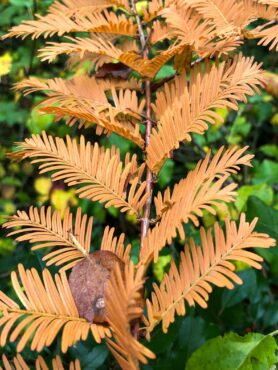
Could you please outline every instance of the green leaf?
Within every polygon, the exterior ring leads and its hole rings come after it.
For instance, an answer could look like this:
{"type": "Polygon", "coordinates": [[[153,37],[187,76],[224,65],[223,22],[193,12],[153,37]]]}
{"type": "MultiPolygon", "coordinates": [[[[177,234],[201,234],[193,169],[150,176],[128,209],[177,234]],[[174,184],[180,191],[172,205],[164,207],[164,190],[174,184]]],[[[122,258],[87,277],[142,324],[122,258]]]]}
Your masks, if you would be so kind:
{"type": "Polygon", "coordinates": [[[226,289],[223,291],[221,302],[221,309],[222,311],[227,308],[231,307],[239,303],[248,297],[252,297],[255,293],[257,283],[256,278],[256,273],[254,269],[248,268],[248,269],[240,271],[238,274],[241,279],[242,279],[243,283],[242,285],[238,286],[234,289],[230,290],[226,289]]]}
{"type": "Polygon", "coordinates": [[[1,238],[0,241],[0,252],[1,256],[7,256],[11,254],[15,249],[16,247],[16,245],[13,239],[9,238],[1,238]]]}
{"type": "Polygon", "coordinates": [[[200,317],[191,317],[189,308],[187,313],[188,317],[177,317],[174,323],[169,328],[167,335],[163,334],[161,327],[157,327],[153,333],[151,338],[151,342],[147,342],[146,346],[155,352],[158,358],[149,366],[142,366],[142,370],[161,370],[178,369],[176,370],[184,369],[186,361],[196,349],[200,347],[206,341],[220,334],[220,331],[218,327],[210,322],[204,320],[200,317]]]}
{"type": "MultiPolygon", "coordinates": [[[[278,227],[277,229],[278,221],[278,211],[273,209],[265,204],[259,199],[255,197],[250,197],[247,203],[247,208],[246,217],[249,222],[256,217],[258,217],[258,221],[256,227],[257,232],[265,233],[269,234],[272,238],[276,239],[276,244],[278,244],[278,227]]],[[[277,276],[278,276],[278,249],[276,246],[275,248],[265,249],[260,248],[255,251],[262,256],[270,265],[271,272],[277,276]]]]}
{"type": "Polygon", "coordinates": [[[90,348],[91,343],[80,342],[75,345],[71,350],[71,351],[74,355],[74,357],[79,359],[83,370],[95,370],[99,368],[105,361],[108,355],[109,351],[107,347],[103,344],[99,345],[96,346],[91,349],[90,348]]]}
{"type": "Polygon", "coordinates": [[[275,352],[277,348],[277,345],[274,338],[270,336],[265,336],[258,333],[250,333],[242,337],[234,333],[230,333],[222,337],[220,336],[208,341],[193,354],[186,365],[186,370],[265,370],[269,370],[276,362],[276,357],[275,352]]]}
{"type": "Polygon", "coordinates": [[[168,77],[172,75],[175,75],[176,72],[174,68],[170,65],[164,65],[159,71],[156,76],[155,79],[155,81],[157,81],[166,77],[168,77]]]}
{"type": "Polygon", "coordinates": [[[272,185],[276,183],[278,183],[278,163],[275,162],[270,160],[264,160],[262,163],[256,170],[255,177],[254,175],[253,182],[255,184],[262,183],[266,183],[270,185],[272,185]]]}
{"type": "Polygon", "coordinates": [[[272,204],[273,200],[273,189],[265,183],[261,183],[263,184],[251,185],[246,185],[241,187],[238,191],[238,195],[235,204],[239,212],[245,210],[245,206],[247,202],[249,197],[253,195],[262,200],[265,204],[270,205],[272,204]]]}
{"type": "Polygon", "coordinates": [[[170,181],[172,177],[174,168],[174,161],[170,159],[168,159],[161,170],[159,174],[158,183],[162,189],[163,188],[170,182],[170,181]]]}
{"type": "Polygon", "coordinates": [[[170,254],[169,255],[161,256],[158,258],[157,262],[153,264],[153,273],[157,280],[160,282],[162,281],[166,268],[168,267],[171,261],[172,257],[170,254]]]}
{"type": "Polygon", "coordinates": [[[21,7],[32,7],[33,5],[33,0],[10,0],[10,3],[13,5],[21,7]]]}
{"type": "Polygon", "coordinates": [[[6,176],[2,181],[2,185],[13,186],[20,186],[21,184],[20,180],[17,179],[17,178],[10,176],[6,176]]]}
{"type": "Polygon", "coordinates": [[[241,140],[243,138],[247,137],[247,136],[249,133],[251,128],[251,124],[248,122],[247,122],[245,117],[241,116],[234,121],[230,134],[227,139],[228,143],[233,144],[233,145],[238,144],[241,140]]]}
{"type": "Polygon", "coordinates": [[[261,146],[259,149],[259,151],[265,154],[266,156],[273,157],[278,160],[278,146],[274,144],[268,144],[261,146]]]}
{"type": "Polygon", "coordinates": [[[41,134],[43,130],[47,130],[54,121],[54,116],[50,114],[46,114],[42,115],[39,113],[37,109],[33,109],[30,117],[28,121],[27,122],[27,126],[31,133],[36,134],[41,134]]]}
{"type": "Polygon", "coordinates": [[[4,101],[0,103],[0,122],[2,122],[10,126],[14,125],[15,124],[24,124],[26,120],[28,112],[24,110],[19,108],[18,104],[14,102],[8,102],[4,101]]]}
{"type": "MultiPolygon", "coordinates": [[[[113,133],[112,133],[108,139],[109,144],[113,145],[117,146],[116,147],[121,149],[121,153],[122,155],[130,151],[131,147],[131,142],[113,133]]],[[[107,143],[107,139],[103,141],[103,145],[107,143]]]]}
{"type": "MultiPolygon", "coordinates": [[[[278,243],[278,231],[277,227],[278,223],[278,211],[273,209],[270,207],[264,204],[261,200],[256,197],[251,196],[247,203],[247,209],[246,216],[247,214],[247,219],[250,223],[255,217],[258,217],[258,221],[256,227],[256,231],[269,234],[271,237],[275,238],[278,243]]],[[[272,248],[268,250],[270,251],[276,248],[272,248]]]]}
{"type": "Polygon", "coordinates": [[[85,370],[92,370],[96,369],[101,366],[104,362],[108,355],[108,350],[104,345],[100,345],[93,348],[93,349],[86,357],[82,359],[82,368],[85,370]]]}

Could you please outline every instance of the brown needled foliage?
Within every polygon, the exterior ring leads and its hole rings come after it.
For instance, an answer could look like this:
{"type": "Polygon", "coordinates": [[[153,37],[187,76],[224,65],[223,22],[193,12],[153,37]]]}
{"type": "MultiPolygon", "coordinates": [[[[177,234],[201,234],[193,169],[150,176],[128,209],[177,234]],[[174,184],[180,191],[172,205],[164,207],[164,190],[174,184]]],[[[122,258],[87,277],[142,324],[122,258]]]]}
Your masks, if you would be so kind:
{"type": "MultiPolygon", "coordinates": [[[[134,264],[130,259],[131,244],[126,245],[124,233],[116,237],[114,228],[105,226],[100,245],[92,245],[93,217],[82,213],[81,207],[75,213],[68,209],[63,215],[49,207],[31,207],[27,210],[19,210],[3,225],[18,242],[29,242],[33,249],[45,252],[43,261],[49,269],[55,266],[60,270],[56,274],[46,268],[40,273],[34,268],[27,270],[20,264],[17,273],[13,271],[10,276],[17,299],[13,300],[0,291],[0,345],[16,341],[17,351],[21,352],[26,346],[41,353],[61,335],[61,349],[64,353],[79,340],[87,340],[90,331],[98,344],[103,338],[122,370],[137,370],[150,359],[155,360],[155,354],[140,342],[143,335],[149,339],[155,327],[161,323],[165,334],[177,315],[186,315],[187,306],[199,305],[205,309],[213,286],[231,289],[241,282],[231,261],[242,261],[257,269],[262,267],[262,259],[252,248],[274,247],[274,240],[267,235],[255,231],[257,219],[247,222],[243,214],[237,222],[226,218],[224,229],[218,222],[208,230],[200,228],[200,246],[185,234],[184,224],[190,223],[198,229],[204,211],[214,214],[226,204],[235,201],[237,184],[232,177],[240,171],[242,166],[251,166],[252,155],[247,148],[230,147],[208,152],[178,183],[162,192],[156,192],[156,179],[166,161],[182,143],[192,146],[192,136],[205,134],[209,127],[222,119],[215,109],[237,110],[239,102],[244,102],[263,88],[265,79],[261,64],[239,52],[239,47],[248,39],[256,39],[259,45],[278,51],[277,22],[278,16],[277,1],[268,0],[150,0],[139,15],[135,0],[55,0],[46,14],[12,27],[4,37],[56,38],[39,51],[40,60],[51,62],[63,54],[68,56],[67,68],[87,64],[86,74],[66,79],[59,78],[47,79],[32,78],[18,82],[15,88],[25,94],[45,94],[37,107],[42,114],[52,113],[57,121],[64,119],[67,125],[85,129],[93,127],[97,135],[117,135],[132,142],[137,154],[128,153],[124,156],[116,146],[109,147],[87,140],[84,135],[62,138],[46,135],[33,135],[17,145],[17,150],[10,156],[17,160],[30,159],[41,174],[50,175],[53,181],[61,181],[74,188],[78,197],[102,204],[106,208],[113,206],[124,214],[137,219],[141,226],[138,263],[134,264]],[[148,266],[157,260],[162,249],[177,239],[183,240],[185,246],[159,284],[154,284],[148,298],[144,290],[148,266]],[[155,82],[156,75],[166,63],[174,67],[176,74],[155,82]],[[259,26],[254,26],[256,20],[261,22],[259,26]]],[[[45,361],[40,355],[34,364],[27,364],[19,352],[14,359],[2,358],[4,369],[49,369],[45,361]]],[[[82,369],[78,360],[66,365],[59,356],[52,361],[52,369],[82,369]]]]}
{"type": "Polygon", "coordinates": [[[69,367],[64,368],[61,358],[57,355],[52,361],[52,365],[53,366],[49,367],[41,356],[38,356],[38,357],[35,362],[35,367],[29,367],[20,354],[17,354],[12,360],[8,360],[6,356],[2,354],[3,369],[6,370],[13,370],[14,368],[17,370],[29,370],[33,369],[40,370],[81,370],[81,368],[79,360],[75,360],[74,362],[70,362],[69,367]]]}

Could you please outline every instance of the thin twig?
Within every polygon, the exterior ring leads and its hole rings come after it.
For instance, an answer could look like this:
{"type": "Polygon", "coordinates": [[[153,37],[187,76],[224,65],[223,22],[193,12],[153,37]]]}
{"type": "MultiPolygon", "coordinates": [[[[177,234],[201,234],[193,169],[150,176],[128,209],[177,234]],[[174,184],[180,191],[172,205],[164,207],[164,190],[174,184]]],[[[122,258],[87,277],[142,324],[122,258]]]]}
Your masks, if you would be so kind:
{"type": "MultiPolygon", "coordinates": [[[[149,227],[150,219],[150,213],[152,201],[152,189],[153,187],[152,174],[151,170],[147,166],[146,173],[146,191],[149,195],[144,208],[143,216],[141,220],[141,233],[140,248],[142,248],[149,227]]],[[[146,129],[145,136],[145,149],[147,148],[150,142],[150,137],[152,128],[151,109],[151,81],[146,79],[145,84],[146,106],[146,121],[145,125],[146,129]]],[[[131,5],[132,11],[136,19],[139,35],[140,40],[143,53],[143,57],[147,59],[149,51],[147,44],[148,36],[146,39],[144,32],[141,20],[138,14],[136,9],[135,0],[131,0],[131,5]]]]}
{"type": "MultiPolygon", "coordinates": [[[[146,191],[149,195],[144,208],[144,211],[141,223],[141,237],[140,248],[142,248],[149,227],[150,219],[150,213],[152,201],[153,176],[151,171],[147,165],[146,176],[146,191]]],[[[147,148],[150,142],[150,137],[152,128],[151,111],[151,81],[147,80],[145,85],[146,99],[146,121],[145,144],[145,148],[147,148]]],[[[147,53],[147,48],[146,51],[147,53]]]]}
{"type": "Polygon", "coordinates": [[[135,16],[138,28],[139,36],[142,48],[143,49],[145,49],[146,41],[142,24],[140,17],[137,12],[135,2],[135,0],[131,0],[131,6],[134,17],[135,16]]]}
{"type": "MultiPolygon", "coordinates": [[[[146,173],[146,193],[149,193],[149,196],[146,202],[144,209],[143,216],[141,220],[141,231],[140,248],[142,248],[145,237],[146,237],[150,221],[150,213],[152,201],[153,178],[151,170],[147,166],[146,173]]],[[[149,146],[150,138],[152,128],[151,109],[151,81],[146,79],[145,84],[146,106],[146,120],[145,127],[146,125],[145,140],[145,149],[149,146]]],[[[147,42],[148,36],[146,39],[144,32],[141,20],[138,14],[136,9],[135,0],[131,0],[131,8],[134,16],[135,16],[138,28],[139,36],[143,53],[143,58],[148,58],[149,51],[147,46],[147,42]]]]}
{"type": "MultiPolygon", "coordinates": [[[[146,191],[149,195],[144,208],[143,215],[141,222],[141,227],[140,248],[142,248],[145,238],[147,234],[150,222],[150,215],[152,200],[153,176],[151,170],[146,166],[146,191]]],[[[146,127],[145,136],[145,149],[147,148],[150,142],[150,137],[152,128],[151,109],[151,81],[146,79],[145,84],[146,106],[145,129],[146,127]]],[[[131,0],[131,8],[137,22],[142,51],[142,56],[147,59],[149,54],[148,45],[148,37],[145,36],[141,20],[137,12],[135,4],[135,0],[131,0]]],[[[132,332],[133,336],[138,340],[139,336],[140,322],[139,318],[135,323],[132,332]]],[[[143,290],[142,293],[143,296],[143,290]]]]}

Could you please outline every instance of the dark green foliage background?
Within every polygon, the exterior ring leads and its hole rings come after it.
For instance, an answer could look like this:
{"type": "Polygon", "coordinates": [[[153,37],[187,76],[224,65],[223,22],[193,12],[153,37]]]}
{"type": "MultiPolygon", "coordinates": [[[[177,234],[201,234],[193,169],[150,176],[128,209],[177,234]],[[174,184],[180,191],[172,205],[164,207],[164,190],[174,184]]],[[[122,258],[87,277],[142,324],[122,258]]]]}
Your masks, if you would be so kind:
{"type": "MultiPolygon", "coordinates": [[[[218,124],[208,130],[205,136],[195,136],[192,144],[183,144],[174,155],[174,159],[167,162],[159,176],[157,189],[163,189],[181,179],[204,155],[209,147],[214,152],[222,145],[248,145],[256,157],[253,161],[253,168],[244,170],[236,179],[239,184],[239,198],[235,206],[229,208],[230,215],[237,219],[239,209],[246,212],[248,220],[260,216],[257,231],[268,233],[277,240],[278,234],[278,199],[277,195],[278,181],[278,148],[277,144],[278,122],[277,97],[265,94],[250,98],[246,105],[241,104],[238,112],[221,112],[225,118],[225,125],[218,124]]],[[[150,346],[157,355],[157,360],[144,368],[149,370],[184,369],[188,360],[193,352],[210,339],[231,331],[243,335],[250,332],[269,333],[278,329],[278,247],[261,252],[266,261],[262,271],[254,271],[239,263],[238,271],[245,284],[231,291],[215,289],[210,298],[208,310],[189,308],[186,317],[177,319],[171,326],[167,335],[162,335],[160,326],[153,334],[150,346]]],[[[12,65],[10,73],[1,77],[0,84],[0,178],[1,186],[0,215],[2,223],[5,215],[12,214],[18,209],[26,209],[32,204],[40,205],[34,183],[37,176],[36,169],[27,162],[22,164],[13,163],[6,157],[6,153],[12,150],[14,142],[22,140],[32,133],[40,133],[44,128],[50,134],[62,137],[69,133],[72,137],[80,133],[73,129],[69,129],[61,123],[54,123],[51,117],[44,119],[32,112],[32,106],[39,100],[41,96],[24,97],[11,90],[13,84],[25,77],[34,76],[46,78],[59,76],[64,77],[70,76],[70,72],[66,72],[61,61],[51,65],[39,62],[35,55],[43,40],[33,41],[29,38],[23,41],[19,39],[6,40],[0,43],[0,57],[8,52],[12,58],[12,65]]],[[[18,245],[1,230],[0,243],[0,288],[13,297],[9,276],[19,263],[24,263],[25,267],[44,268],[40,252],[31,252],[29,246],[22,244],[18,245]]],[[[95,216],[95,224],[92,242],[93,249],[99,247],[101,234],[106,224],[115,226],[117,233],[124,232],[133,245],[134,259],[138,251],[139,225],[114,209],[107,210],[99,204],[83,201],[79,203],[84,211],[95,216]]],[[[30,19],[34,13],[43,14],[52,0],[1,0],[0,5],[0,35],[4,34],[8,28],[24,19],[30,19]]],[[[66,364],[70,359],[79,358],[83,369],[114,369],[114,361],[110,356],[105,345],[95,345],[91,338],[86,342],[78,343],[63,357],[66,364]]],[[[175,259],[183,246],[177,242],[163,250],[163,257],[155,267],[151,268],[147,285],[148,293],[152,281],[156,281],[167,268],[170,257],[175,259]]],[[[276,55],[264,48],[257,47],[251,41],[242,48],[245,55],[254,55],[258,61],[263,61],[265,69],[275,73],[278,59],[276,55]]],[[[96,138],[93,130],[81,131],[90,141],[96,139],[107,145],[115,144],[122,148],[123,153],[136,150],[133,145],[113,135],[108,140],[96,138]]],[[[219,214],[215,217],[206,214],[202,222],[206,228],[210,226],[218,219],[222,223],[225,215],[219,214]]],[[[46,349],[43,354],[46,359],[52,358],[54,354],[60,354],[59,340],[50,349],[46,349]]],[[[159,73],[157,79],[165,77],[174,72],[171,66],[166,65],[159,73]]],[[[15,353],[15,344],[10,344],[0,350],[9,356],[15,353]]],[[[37,355],[26,349],[22,354],[29,364],[37,355]]],[[[193,235],[198,241],[198,231],[186,224],[187,235],[193,235]]],[[[267,367],[254,367],[250,366],[240,369],[267,369],[267,367]]],[[[63,184],[54,184],[52,190],[58,187],[66,191],[63,184]]],[[[214,368],[222,370],[221,364],[214,368]]]]}

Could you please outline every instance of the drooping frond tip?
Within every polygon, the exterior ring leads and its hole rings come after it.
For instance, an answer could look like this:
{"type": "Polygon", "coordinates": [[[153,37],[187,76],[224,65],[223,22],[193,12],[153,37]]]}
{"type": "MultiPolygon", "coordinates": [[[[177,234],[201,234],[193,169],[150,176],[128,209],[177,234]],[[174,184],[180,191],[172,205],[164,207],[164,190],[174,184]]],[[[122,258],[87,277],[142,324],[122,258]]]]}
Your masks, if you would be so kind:
{"type": "Polygon", "coordinates": [[[225,208],[223,202],[227,203],[235,200],[235,190],[237,186],[235,182],[225,183],[230,175],[238,172],[240,165],[252,166],[250,161],[254,155],[245,154],[247,147],[239,149],[235,147],[225,150],[223,146],[217,152],[210,160],[211,154],[209,150],[204,160],[200,160],[195,169],[189,172],[185,178],[175,185],[171,195],[170,188],[166,189],[163,195],[159,192],[155,199],[157,218],[159,221],[154,228],[149,231],[144,241],[143,247],[140,252],[140,264],[148,265],[153,257],[156,262],[160,250],[164,247],[166,243],[171,243],[172,239],[176,237],[178,232],[182,240],[185,240],[185,236],[183,224],[192,221],[195,226],[199,226],[199,217],[202,217],[204,210],[216,215],[216,209],[221,209],[225,208]]]}
{"type": "MultiPolygon", "coordinates": [[[[15,215],[10,217],[3,227],[7,229],[16,228],[16,230],[10,232],[7,236],[15,236],[18,242],[22,242],[27,241],[33,244],[32,250],[54,248],[54,251],[47,251],[47,253],[43,258],[47,266],[53,265],[61,266],[60,271],[67,270],[75,265],[81,260],[89,257],[93,226],[93,217],[89,217],[81,214],[81,208],[78,209],[73,223],[73,215],[67,207],[62,219],[61,213],[57,210],[52,211],[51,207],[46,208],[44,207],[39,208],[30,207],[29,212],[19,211],[15,215]]],[[[102,237],[101,250],[106,250],[115,254],[124,262],[128,262],[130,255],[130,244],[125,249],[124,244],[125,235],[122,233],[118,239],[114,234],[114,229],[107,226],[102,237]]]]}
{"type": "Polygon", "coordinates": [[[60,356],[57,355],[52,361],[52,366],[49,368],[42,356],[38,356],[34,364],[30,367],[28,365],[21,355],[18,353],[12,360],[8,360],[7,356],[6,355],[2,355],[2,359],[3,365],[4,370],[11,370],[15,368],[17,370],[30,370],[35,368],[37,370],[68,370],[66,369],[73,370],[81,370],[81,368],[79,360],[77,359],[73,362],[74,361],[70,362],[69,367],[65,368],[62,361],[60,356]]]}
{"type": "Polygon", "coordinates": [[[78,0],[78,2],[75,0],[55,0],[53,4],[49,8],[49,13],[53,13],[58,12],[66,14],[75,15],[85,13],[85,14],[89,11],[94,11],[108,8],[114,6],[125,8],[126,10],[130,9],[128,0],[94,0],[92,3],[92,0],[78,0]]]}
{"type": "Polygon", "coordinates": [[[73,216],[67,208],[62,219],[61,213],[57,210],[52,211],[51,207],[38,209],[30,206],[29,212],[19,211],[15,215],[10,217],[3,227],[9,229],[16,228],[16,230],[9,232],[8,236],[15,236],[18,242],[28,241],[33,244],[32,250],[55,248],[55,252],[48,252],[42,259],[47,262],[47,266],[54,264],[58,266],[66,264],[66,268],[70,268],[80,260],[87,257],[90,252],[91,237],[93,222],[93,217],[88,218],[87,215],[82,216],[80,207],[77,211],[74,224],[73,221],[73,216]]]}
{"type": "Polygon", "coordinates": [[[52,180],[63,180],[69,186],[78,186],[76,192],[79,197],[103,203],[105,203],[105,207],[113,206],[120,209],[121,212],[126,212],[139,216],[149,194],[144,194],[146,186],[146,182],[140,182],[144,166],[136,167],[136,156],[131,159],[127,156],[124,164],[120,158],[119,151],[115,152],[115,148],[107,149],[103,147],[99,147],[98,143],[92,144],[85,142],[85,138],[81,135],[79,144],[74,140],[67,136],[66,140],[56,137],[48,136],[43,132],[42,137],[38,135],[34,135],[18,145],[18,151],[13,156],[20,159],[31,158],[33,163],[39,163],[40,173],[52,172],[52,180]]]}
{"type": "Polygon", "coordinates": [[[29,340],[31,340],[31,350],[41,351],[46,346],[50,346],[53,342],[60,331],[62,331],[62,339],[61,346],[62,352],[66,352],[68,348],[80,340],[86,340],[90,331],[98,343],[106,336],[110,336],[110,330],[100,325],[91,324],[85,320],[80,318],[73,298],[71,292],[65,273],[56,274],[54,280],[51,274],[46,268],[43,272],[42,280],[35,269],[25,270],[21,264],[18,268],[21,284],[16,273],[12,272],[11,278],[13,287],[18,298],[23,306],[23,308],[0,291],[0,311],[2,311],[2,316],[0,320],[0,329],[1,327],[0,342],[1,346],[5,346],[8,341],[13,342],[20,337],[17,347],[17,351],[21,352],[24,348],[29,340]]]}
{"type": "Polygon", "coordinates": [[[147,149],[147,165],[156,173],[158,173],[165,161],[169,156],[171,151],[177,149],[182,141],[191,141],[191,137],[192,133],[203,134],[208,128],[208,124],[213,124],[217,121],[223,121],[223,117],[215,112],[214,108],[226,108],[237,110],[239,101],[246,102],[247,96],[254,95],[264,83],[264,78],[259,64],[253,62],[253,58],[245,58],[241,54],[231,61],[225,62],[217,66],[207,62],[203,71],[199,65],[196,65],[191,72],[189,82],[185,73],[179,76],[175,77],[174,81],[165,84],[163,90],[157,92],[156,101],[153,105],[154,112],[156,113],[158,120],[158,127],[153,129],[150,139],[150,144],[147,149]]]}
{"type": "Polygon", "coordinates": [[[154,354],[139,342],[133,334],[134,330],[138,330],[138,321],[141,317],[143,312],[142,292],[144,280],[144,269],[141,267],[136,271],[132,262],[125,266],[124,274],[119,268],[115,269],[113,278],[110,279],[106,287],[107,313],[108,321],[112,330],[113,335],[113,339],[107,338],[107,344],[112,353],[117,360],[123,370],[139,370],[139,362],[146,364],[148,358],[155,358],[154,354]]]}
{"type": "Polygon", "coordinates": [[[123,137],[136,143],[139,147],[143,147],[144,143],[139,130],[139,124],[145,104],[144,98],[139,102],[136,92],[129,89],[124,89],[110,83],[109,88],[106,82],[96,78],[87,76],[79,76],[67,81],[60,78],[44,80],[33,78],[21,81],[15,86],[17,90],[23,90],[26,95],[35,92],[42,92],[48,96],[38,106],[40,112],[54,114],[57,120],[67,117],[66,123],[71,126],[79,121],[79,127],[85,126],[86,127],[92,126],[92,123],[96,123],[98,128],[109,132],[113,132],[123,137]]]}
{"type": "Polygon", "coordinates": [[[22,37],[23,39],[30,35],[34,39],[38,38],[42,35],[46,38],[56,35],[61,36],[66,33],[77,32],[85,32],[106,33],[116,35],[134,36],[137,28],[135,24],[133,24],[132,20],[123,15],[118,16],[112,12],[104,11],[103,13],[99,12],[85,13],[74,18],[70,15],[60,13],[51,13],[45,16],[41,16],[37,15],[37,19],[24,21],[20,25],[12,27],[9,31],[3,38],[14,37],[22,37]]]}
{"type": "Polygon", "coordinates": [[[206,308],[208,299],[213,285],[230,289],[234,288],[234,283],[241,284],[241,279],[234,273],[235,265],[230,261],[241,261],[255,268],[260,269],[263,258],[249,249],[254,247],[259,248],[267,248],[275,246],[275,240],[271,238],[266,234],[258,233],[254,231],[257,220],[256,218],[249,224],[245,219],[245,215],[242,214],[237,228],[235,221],[225,220],[226,232],[224,232],[217,222],[212,229],[210,229],[206,232],[202,227],[200,232],[201,240],[201,247],[196,246],[192,238],[181,254],[179,268],[173,261],[168,274],[165,274],[160,286],[154,285],[154,291],[152,294],[151,301],[147,300],[148,322],[147,329],[148,335],[158,323],[162,321],[163,332],[167,332],[169,326],[174,320],[175,314],[182,315],[186,314],[185,302],[192,306],[198,303],[201,307],[206,308]]]}
{"type": "MultiPolygon", "coordinates": [[[[252,28],[252,23],[257,20],[261,19],[273,21],[277,20],[278,15],[275,6],[275,1],[267,1],[258,3],[257,1],[217,0],[210,1],[204,0],[179,0],[177,1],[171,1],[158,13],[164,17],[170,30],[167,37],[174,38],[175,36],[184,47],[191,45],[196,54],[202,57],[219,57],[233,51],[237,48],[244,42],[244,38],[264,38],[263,33],[257,32],[252,28]]],[[[274,44],[277,44],[277,32],[271,35],[274,44]]],[[[263,45],[271,44],[270,49],[274,47],[270,40],[263,43],[263,45]]],[[[259,44],[263,42],[260,40],[259,44]]]]}

